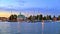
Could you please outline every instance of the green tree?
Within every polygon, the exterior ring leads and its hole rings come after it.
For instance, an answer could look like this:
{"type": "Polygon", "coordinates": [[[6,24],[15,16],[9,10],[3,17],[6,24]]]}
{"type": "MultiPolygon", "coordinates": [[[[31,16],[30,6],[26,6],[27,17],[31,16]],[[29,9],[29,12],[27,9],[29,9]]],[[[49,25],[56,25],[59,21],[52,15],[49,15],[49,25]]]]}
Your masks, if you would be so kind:
{"type": "Polygon", "coordinates": [[[47,20],[52,20],[52,19],[51,15],[47,15],[46,19],[47,17],[47,20]]]}
{"type": "Polygon", "coordinates": [[[46,16],[45,17],[44,15],[43,20],[46,20],[46,16]]]}
{"type": "Polygon", "coordinates": [[[12,14],[9,18],[9,20],[13,20],[13,16],[12,14]]]}
{"type": "Polygon", "coordinates": [[[39,20],[42,20],[43,17],[42,14],[39,16],[39,20]]]}
{"type": "Polygon", "coordinates": [[[32,20],[32,15],[29,17],[27,18],[30,20],[32,20]]]}
{"type": "Polygon", "coordinates": [[[60,20],[60,14],[58,17],[58,20],[60,20]]]}
{"type": "Polygon", "coordinates": [[[37,14],[36,19],[39,20],[39,15],[38,16],[37,14]]]}
{"type": "Polygon", "coordinates": [[[49,14],[49,19],[52,20],[51,14],[50,16],[49,14]]]}
{"type": "Polygon", "coordinates": [[[15,15],[11,15],[9,18],[9,21],[15,21],[16,23],[17,19],[17,15],[13,14],[15,15]]]}

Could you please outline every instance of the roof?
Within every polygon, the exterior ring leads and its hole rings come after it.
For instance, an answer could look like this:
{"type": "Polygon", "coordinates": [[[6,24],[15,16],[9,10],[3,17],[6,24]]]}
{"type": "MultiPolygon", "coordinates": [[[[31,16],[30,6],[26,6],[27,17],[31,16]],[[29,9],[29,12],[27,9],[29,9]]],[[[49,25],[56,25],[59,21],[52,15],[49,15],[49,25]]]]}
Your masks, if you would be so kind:
{"type": "Polygon", "coordinates": [[[27,18],[25,16],[20,14],[20,16],[19,14],[17,18],[27,18]]]}

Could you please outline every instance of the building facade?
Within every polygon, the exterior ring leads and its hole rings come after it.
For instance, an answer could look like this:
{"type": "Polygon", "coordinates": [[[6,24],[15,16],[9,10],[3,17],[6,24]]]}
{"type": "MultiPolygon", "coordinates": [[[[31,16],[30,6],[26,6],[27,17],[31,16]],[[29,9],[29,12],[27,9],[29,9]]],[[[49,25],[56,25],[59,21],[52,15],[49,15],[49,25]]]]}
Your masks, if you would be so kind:
{"type": "Polygon", "coordinates": [[[17,17],[17,21],[20,22],[25,21],[26,17],[20,13],[17,17]]]}

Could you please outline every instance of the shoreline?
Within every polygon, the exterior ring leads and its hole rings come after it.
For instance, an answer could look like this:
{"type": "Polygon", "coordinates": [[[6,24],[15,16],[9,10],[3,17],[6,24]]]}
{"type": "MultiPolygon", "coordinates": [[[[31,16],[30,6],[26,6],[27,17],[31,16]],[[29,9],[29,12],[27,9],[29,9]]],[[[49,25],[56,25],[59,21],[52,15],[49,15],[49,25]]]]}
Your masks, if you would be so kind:
{"type": "MultiPolygon", "coordinates": [[[[40,21],[21,21],[21,22],[27,22],[29,23],[32,22],[32,23],[36,23],[36,22],[60,22],[60,20],[54,21],[53,20],[40,20],[40,21]]],[[[18,22],[18,21],[0,21],[0,22],[18,22]]],[[[20,22],[20,21],[19,22],[20,22]]]]}

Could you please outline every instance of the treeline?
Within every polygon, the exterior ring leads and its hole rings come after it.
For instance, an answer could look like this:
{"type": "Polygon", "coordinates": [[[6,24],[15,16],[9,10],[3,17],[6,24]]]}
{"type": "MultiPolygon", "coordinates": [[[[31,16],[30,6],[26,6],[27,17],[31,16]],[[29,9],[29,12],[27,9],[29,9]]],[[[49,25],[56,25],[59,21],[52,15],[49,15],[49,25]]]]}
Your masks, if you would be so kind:
{"type": "MultiPolygon", "coordinates": [[[[37,16],[32,15],[34,16],[30,15],[30,16],[25,19],[27,19],[31,21],[35,21],[36,19],[36,21],[47,20],[60,20],[60,14],[58,17],[54,16],[53,17],[50,15],[44,16],[41,14],[39,15],[35,15],[37,16]]],[[[10,18],[9,16],[8,21],[17,21],[17,15],[15,13],[14,15],[10,15],[10,18]]]]}
{"type": "Polygon", "coordinates": [[[15,14],[14,14],[10,15],[10,17],[8,19],[9,22],[17,22],[17,15],[15,14]]]}
{"type": "Polygon", "coordinates": [[[40,15],[32,16],[32,15],[29,17],[27,18],[32,21],[33,20],[60,20],[60,14],[58,17],[54,16],[52,17],[51,15],[43,16],[41,13],[40,15]]]}

